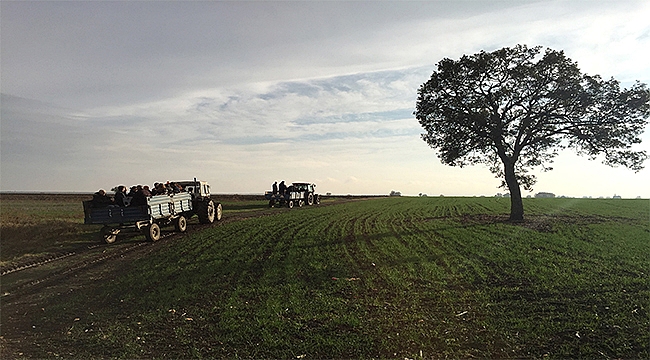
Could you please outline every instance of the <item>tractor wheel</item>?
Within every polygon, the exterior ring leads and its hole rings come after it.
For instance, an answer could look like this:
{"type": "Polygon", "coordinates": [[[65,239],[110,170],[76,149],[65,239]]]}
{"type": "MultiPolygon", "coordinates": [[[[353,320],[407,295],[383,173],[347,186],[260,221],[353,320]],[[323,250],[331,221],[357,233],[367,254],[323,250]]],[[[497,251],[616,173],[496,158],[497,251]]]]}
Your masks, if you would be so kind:
{"type": "Polygon", "coordinates": [[[288,208],[290,208],[290,209],[294,207],[294,202],[293,200],[289,200],[287,204],[288,208]]]}
{"type": "Polygon", "coordinates": [[[210,201],[200,203],[198,210],[198,214],[199,222],[203,224],[213,223],[215,219],[215,206],[213,200],[208,200],[210,201]]]}
{"type": "Polygon", "coordinates": [[[217,203],[216,205],[215,214],[215,220],[220,221],[222,217],[223,213],[223,209],[221,203],[217,203]]]}
{"type": "Polygon", "coordinates": [[[154,242],[160,239],[161,235],[161,231],[159,225],[155,223],[152,224],[144,228],[146,240],[154,242]]]}
{"type": "Polygon", "coordinates": [[[321,200],[321,196],[320,195],[316,195],[315,202],[315,204],[318,204],[316,205],[320,204],[321,200]]]}
{"type": "Polygon", "coordinates": [[[311,192],[308,196],[307,200],[307,204],[310,206],[312,206],[314,203],[314,196],[311,192]]]}
{"type": "Polygon", "coordinates": [[[187,220],[184,216],[180,215],[175,221],[175,228],[177,232],[185,232],[187,228],[187,220]]]}
{"type": "Polygon", "coordinates": [[[115,242],[116,240],[116,233],[115,235],[110,227],[103,227],[102,230],[102,236],[105,243],[110,244],[115,242]]]}
{"type": "Polygon", "coordinates": [[[302,207],[304,205],[304,201],[303,200],[299,200],[298,203],[298,207],[302,207]]]}

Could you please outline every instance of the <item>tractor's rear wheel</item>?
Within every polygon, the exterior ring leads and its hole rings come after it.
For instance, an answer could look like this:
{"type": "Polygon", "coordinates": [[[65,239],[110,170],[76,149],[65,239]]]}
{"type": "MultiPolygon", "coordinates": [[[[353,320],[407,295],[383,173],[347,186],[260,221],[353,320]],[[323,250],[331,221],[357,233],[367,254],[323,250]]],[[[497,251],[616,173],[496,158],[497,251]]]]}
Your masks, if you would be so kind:
{"type": "Polygon", "coordinates": [[[221,203],[217,203],[216,205],[215,214],[215,220],[220,221],[222,217],[223,211],[223,209],[221,203]]]}
{"type": "Polygon", "coordinates": [[[311,192],[308,196],[307,200],[307,204],[310,206],[312,206],[314,203],[314,196],[311,192]]]}
{"type": "Polygon", "coordinates": [[[159,240],[161,236],[161,231],[159,225],[155,223],[153,223],[145,228],[144,230],[145,232],[145,236],[148,241],[150,241],[154,242],[159,240]]]}
{"type": "Polygon", "coordinates": [[[203,224],[213,223],[215,219],[215,206],[213,200],[208,200],[210,201],[200,203],[198,213],[199,222],[203,224]]]}
{"type": "Polygon", "coordinates": [[[180,215],[175,221],[175,228],[177,232],[185,232],[187,229],[187,220],[184,216],[180,215]]]}

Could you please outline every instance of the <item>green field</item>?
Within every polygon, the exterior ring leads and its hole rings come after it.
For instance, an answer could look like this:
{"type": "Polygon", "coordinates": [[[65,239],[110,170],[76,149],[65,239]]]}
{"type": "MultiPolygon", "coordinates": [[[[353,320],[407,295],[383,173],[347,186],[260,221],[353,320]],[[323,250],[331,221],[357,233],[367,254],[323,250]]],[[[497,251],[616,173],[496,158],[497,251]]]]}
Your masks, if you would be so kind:
{"type": "MultiPolygon", "coordinates": [[[[37,259],[77,249],[81,246],[97,244],[101,238],[100,233],[101,225],[84,225],[82,201],[92,199],[92,194],[0,194],[0,229],[2,236],[2,245],[0,253],[0,266],[10,268],[12,264],[28,262],[32,259],[37,259]]],[[[215,196],[215,201],[221,202],[225,208],[224,213],[228,215],[250,212],[268,208],[264,202],[251,200],[251,196],[215,196]]],[[[197,223],[196,219],[191,219],[190,223],[197,223]]]]}
{"type": "MultiPolygon", "coordinates": [[[[650,358],[650,204],[649,200],[525,199],[526,221],[518,225],[507,222],[510,200],[501,198],[383,198],[288,210],[278,209],[273,215],[224,223],[168,241],[155,252],[127,264],[115,278],[78,289],[64,302],[46,298],[47,316],[34,316],[35,327],[43,325],[52,330],[39,353],[44,356],[142,358],[419,358],[650,358]]],[[[239,211],[264,207],[248,201],[239,211]]]]}

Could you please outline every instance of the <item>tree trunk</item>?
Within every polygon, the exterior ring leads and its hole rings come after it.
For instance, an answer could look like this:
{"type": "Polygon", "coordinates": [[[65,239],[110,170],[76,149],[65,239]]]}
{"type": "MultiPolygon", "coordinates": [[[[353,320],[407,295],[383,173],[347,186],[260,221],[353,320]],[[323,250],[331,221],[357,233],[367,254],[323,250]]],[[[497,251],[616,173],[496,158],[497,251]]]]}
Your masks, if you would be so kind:
{"type": "Polygon", "coordinates": [[[510,192],[511,208],[510,217],[510,221],[523,221],[524,217],[523,201],[522,200],[520,187],[515,174],[515,161],[504,161],[505,179],[510,192]]]}

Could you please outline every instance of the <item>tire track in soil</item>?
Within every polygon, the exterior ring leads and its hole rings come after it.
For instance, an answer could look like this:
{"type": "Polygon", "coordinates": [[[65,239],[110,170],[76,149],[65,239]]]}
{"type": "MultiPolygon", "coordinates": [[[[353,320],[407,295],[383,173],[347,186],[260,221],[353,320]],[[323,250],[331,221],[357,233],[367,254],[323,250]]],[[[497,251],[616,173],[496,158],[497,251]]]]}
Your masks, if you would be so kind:
{"type": "MultiPolygon", "coordinates": [[[[286,211],[296,211],[296,209],[267,209],[248,212],[228,214],[221,220],[212,224],[192,224],[185,233],[166,232],[165,237],[155,243],[136,240],[118,241],[112,244],[98,244],[81,246],[64,254],[60,254],[29,263],[25,262],[14,267],[6,275],[2,274],[2,291],[0,295],[2,307],[2,333],[0,337],[0,350],[5,356],[16,357],[30,356],[34,358],[51,357],[52,353],[47,354],[40,352],[41,344],[48,344],[51,332],[61,330],[52,324],[45,322],[38,329],[32,326],[34,320],[43,318],[41,304],[52,302],[65,302],[70,297],[77,296],[76,290],[97,282],[110,281],[124,271],[130,261],[148,256],[154,252],[168,250],[174,245],[173,241],[178,240],[187,235],[202,231],[214,226],[256,218],[279,215],[286,211]],[[25,343],[33,344],[26,348],[25,343]],[[16,279],[22,281],[17,284],[16,279]]],[[[359,201],[364,199],[338,199],[318,206],[331,206],[352,201],[359,201]]]]}
{"type": "MultiPolygon", "coordinates": [[[[211,224],[194,224],[184,233],[163,231],[161,239],[155,242],[140,241],[134,240],[126,241],[122,240],[112,244],[102,244],[88,245],[63,253],[15,265],[10,268],[3,269],[1,275],[2,277],[27,270],[34,270],[46,265],[57,266],[56,261],[65,261],[57,269],[43,276],[39,276],[19,284],[12,284],[5,280],[2,287],[3,298],[9,295],[14,295],[18,292],[22,293],[31,288],[41,288],[37,285],[45,285],[50,283],[64,280],[88,269],[94,268],[111,259],[120,258],[140,252],[145,256],[145,252],[152,251],[159,246],[153,246],[171,241],[184,235],[202,231],[212,226],[259,217],[273,215],[262,211],[260,213],[250,214],[234,214],[227,219],[226,218],[211,224]]],[[[128,239],[138,237],[138,233],[130,233],[123,238],[128,239]]]]}
{"type": "MultiPolygon", "coordinates": [[[[286,211],[296,211],[296,209],[281,208],[283,209],[271,208],[255,211],[230,214],[211,224],[191,224],[186,232],[182,233],[163,231],[161,239],[155,242],[123,242],[118,241],[112,244],[103,244],[85,245],[67,252],[47,255],[38,259],[12,265],[1,270],[0,276],[5,277],[9,275],[29,270],[34,270],[46,265],[56,265],[56,261],[65,261],[62,267],[44,276],[39,276],[19,284],[12,284],[4,279],[2,286],[2,297],[6,300],[6,296],[11,296],[26,292],[31,288],[35,291],[42,286],[73,277],[87,269],[91,269],[100,265],[109,260],[117,258],[123,258],[127,255],[132,256],[141,256],[158,248],[157,244],[167,243],[188,234],[199,232],[216,225],[281,214],[286,211]],[[110,249],[110,253],[105,252],[110,249]]],[[[317,206],[330,206],[349,201],[348,199],[331,203],[316,205],[317,206]]],[[[128,233],[128,238],[138,237],[138,233],[128,233]]]]}

